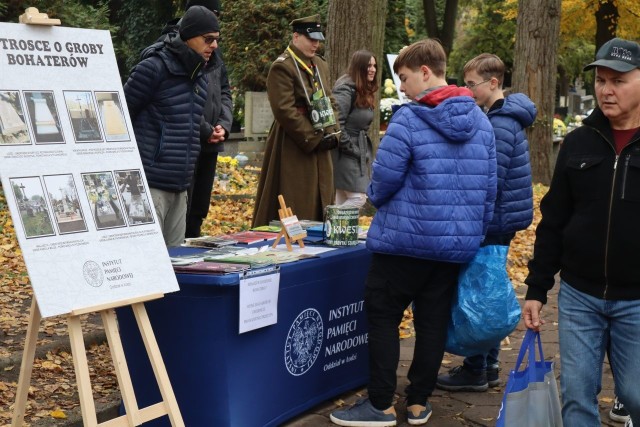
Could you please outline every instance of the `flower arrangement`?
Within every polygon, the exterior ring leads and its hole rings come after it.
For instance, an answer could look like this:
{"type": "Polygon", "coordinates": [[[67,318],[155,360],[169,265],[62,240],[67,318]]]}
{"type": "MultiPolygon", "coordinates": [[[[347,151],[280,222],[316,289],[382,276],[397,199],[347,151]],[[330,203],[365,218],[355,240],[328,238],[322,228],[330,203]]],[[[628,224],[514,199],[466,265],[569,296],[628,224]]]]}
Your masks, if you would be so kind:
{"type": "Polygon", "coordinates": [[[392,107],[395,105],[400,105],[401,101],[396,98],[382,98],[380,101],[380,124],[388,124],[393,114],[392,107]]]}
{"type": "Polygon", "coordinates": [[[399,105],[401,102],[397,97],[396,87],[392,79],[385,79],[382,89],[380,104],[380,124],[384,127],[388,124],[390,120],[393,113],[392,108],[393,105],[399,105]]]}

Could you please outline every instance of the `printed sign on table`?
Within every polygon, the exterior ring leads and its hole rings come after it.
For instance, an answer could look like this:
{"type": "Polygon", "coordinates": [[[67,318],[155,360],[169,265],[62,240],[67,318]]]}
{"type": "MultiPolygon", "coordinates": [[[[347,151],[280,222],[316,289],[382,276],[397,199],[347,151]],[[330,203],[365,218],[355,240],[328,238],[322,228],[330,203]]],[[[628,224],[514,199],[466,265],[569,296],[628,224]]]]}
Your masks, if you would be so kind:
{"type": "Polygon", "coordinates": [[[109,31],[18,24],[0,23],[0,169],[2,184],[41,314],[45,317],[68,313],[74,310],[159,293],[177,291],[178,287],[153,207],[130,120],[109,31]]]}

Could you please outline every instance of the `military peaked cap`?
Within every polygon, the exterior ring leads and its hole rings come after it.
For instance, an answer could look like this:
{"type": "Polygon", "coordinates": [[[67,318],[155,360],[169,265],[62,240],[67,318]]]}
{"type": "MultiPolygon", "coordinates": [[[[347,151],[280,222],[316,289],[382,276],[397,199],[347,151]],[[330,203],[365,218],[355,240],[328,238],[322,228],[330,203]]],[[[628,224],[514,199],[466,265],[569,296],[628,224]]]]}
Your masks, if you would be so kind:
{"type": "Polygon", "coordinates": [[[293,31],[306,36],[313,40],[325,40],[320,22],[320,15],[313,15],[307,17],[295,19],[290,24],[292,27],[293,31]]]}

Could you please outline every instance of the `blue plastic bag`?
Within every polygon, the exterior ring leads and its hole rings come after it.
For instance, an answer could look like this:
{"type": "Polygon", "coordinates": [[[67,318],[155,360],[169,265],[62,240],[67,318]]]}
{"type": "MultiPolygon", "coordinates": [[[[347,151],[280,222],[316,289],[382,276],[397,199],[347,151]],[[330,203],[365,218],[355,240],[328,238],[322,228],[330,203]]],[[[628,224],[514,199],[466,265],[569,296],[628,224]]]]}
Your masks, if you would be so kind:
{"type": "Polygon", "coordinates": [[[480,248],[473,260],[461,268],[457,290],[454,294],[452,305],[452,314],[448,329],[448,334],[445,350],[450,353],[465,356],[472,356],[486,353],[514,330],[518,323],[521,315],[521,310],[511,283],[506,272],[507,255],[509,247],[502,245],[489,245],[480,248]]]}
{"type": "Polygon", "coordinates": [[[561,412],[561,407],[557,385],[554,372],[554,364],[551,360],[545,362],[539,332],[528,329],[523,340],[516,364],[515,369],[510,372],[501,407],[498,415],[496,427],[507,427],[511,426],[528,427],[563,427],[561,412]],[[528,362],[527,367],[521,370],[524,356],[528,351],[528,362]],[[539,353],[539,360],[536,354],[536,347],[539,353]]]}

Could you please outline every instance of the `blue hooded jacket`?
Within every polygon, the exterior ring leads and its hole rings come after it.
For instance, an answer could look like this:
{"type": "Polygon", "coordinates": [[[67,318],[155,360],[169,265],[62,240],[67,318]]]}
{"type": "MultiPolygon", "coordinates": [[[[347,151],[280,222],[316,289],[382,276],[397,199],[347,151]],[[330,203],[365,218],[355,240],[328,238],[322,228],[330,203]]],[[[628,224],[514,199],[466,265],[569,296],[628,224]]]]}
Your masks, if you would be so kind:
{"type": "Polygon", "coordinates": [[[470,261],[478,250],[492,218],[496,194],[496,156],[493,130],[486,115],[477,106],[467,89],[447,86],[430,92],[419,101],[402,105],[394,114],[378,150],[372,169],[372,178],[368,190],[368,195],[373,205],[378,208],[367,236],[367,247],[374,252],[442,261],[462,263],[470,261]]]}
{"type": "Polygon", "coordinates": [[[525,128],[529,127],[534,122],[537,112],[535,105],[525,94],[517,93],[505,97],[502,107],[488,111],[488,117],[494,129],[496,141],[497,170],[498,178],[496,204],[493,217],[488,230],[489,235],[512,233],[525,229],[531,224],[533,217],[533,199],[531,169],[528,144],[525,128]]]}

